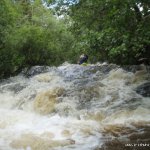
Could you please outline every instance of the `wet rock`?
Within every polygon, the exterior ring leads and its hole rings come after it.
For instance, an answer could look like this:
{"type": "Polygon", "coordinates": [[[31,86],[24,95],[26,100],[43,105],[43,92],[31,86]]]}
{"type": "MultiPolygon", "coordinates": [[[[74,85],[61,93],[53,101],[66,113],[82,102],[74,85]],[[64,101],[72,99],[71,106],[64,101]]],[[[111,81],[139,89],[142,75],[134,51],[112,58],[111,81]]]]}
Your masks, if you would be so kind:
{"type": "Polygon", "coordinates": [[[63,68],[59,67],[59,73],[67,80],[65,81],[70,81],[78,79],[88,79],[92,80],[94,78],[98,76],[98,77],[104,75],[102,74],[107,74],[112,70],[118,68],[119,68],[119,66],[112,64],[108,64],[102,65],[104,64],[100,64],[98,65],[90,65],[85,67],[85,66],[76,65],[74,66],[69,66],[65,68],[63,68]]]}
{"type": "Polygon", "coordinates": [[[120,67],[114,64],[105,64],[107,65],[102,65],[100,72],[101,70],[104,74],[108,74],[111,70],[116,69],[118,69],[120,67]]]}
{"type": "Polygon", "coordinates": [[[27,69],[27,68],[22,71],[22,74],[28,77],[33,77],[31,76],[37,75],[41,73],[45,73],[50,71],[55,68],[47,66],[46,66],[34,66],[29,69],[27,69]]]}
{"type": "Polygon", "coordinates": [[[98,71],[99,71],[105,74],[108,74],[111,70],[119,68],[120,67],[114,64],[103,64],[105,65],[101,64],[99,65],[93,66],[89,66],[88,70],[85,71],[92,74],[93,74],[97,72],[98,71]]]}
{"type": "Polygon", "coordinates": [[[126,65],[121,67],[123,68],[123,69],[129,72],[131,72],[136,73],[134,72],[138,71],[142,69],[140,65],[126,65]]]}
{"type": "Polygon", "coordinates": [[[136,92],[141,95],[145,97],[150,97],[150,82],[149,82],[142,84],[136,88],[136,92]]]}
{"type": "Polygon", "coordinates": [[[15,83],[15,84],[3,86],[2,89],[3,90],[9,90],[15,93],[17,93],[24,89],[27,85],[26,84],[22,85],[19,83],[15,83]]]}
{"type": "Polygon", "coordinates": [[[126,65],[122,66],[123,69],[129,72],[133,72],[134,73],[141,70],[148,70],[146,71],[150,70],[150,66],[149,65],[145,65],[141,64],[142,65],[126,65]]]}

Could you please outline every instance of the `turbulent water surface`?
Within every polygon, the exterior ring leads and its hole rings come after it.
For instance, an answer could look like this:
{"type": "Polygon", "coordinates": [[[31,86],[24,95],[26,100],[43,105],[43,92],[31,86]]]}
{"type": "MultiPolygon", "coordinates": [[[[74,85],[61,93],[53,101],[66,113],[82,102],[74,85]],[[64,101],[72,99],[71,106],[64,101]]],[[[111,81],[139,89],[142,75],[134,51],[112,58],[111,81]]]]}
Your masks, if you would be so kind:
{"type": "Polygon", "coordinates": [[[148,82],[149,75],[144,67],[140,70],[136,69],[123,69],[115,65],[101,65],[101,64],[86,66],[82,66],[69,64],[65,64],[59,67],[34,67],[27,71],[9,79],[1,81],[0,86],[0,150],[118,150],[133,149],[133,145],[126,145],[129,144],[148,144],[146,145],[136,145],[136,149],[141,148],[150,149],[150,128],[150,100],[149,96],[145,97],[136,92],[136,88],[142,84],[148,82]]]}

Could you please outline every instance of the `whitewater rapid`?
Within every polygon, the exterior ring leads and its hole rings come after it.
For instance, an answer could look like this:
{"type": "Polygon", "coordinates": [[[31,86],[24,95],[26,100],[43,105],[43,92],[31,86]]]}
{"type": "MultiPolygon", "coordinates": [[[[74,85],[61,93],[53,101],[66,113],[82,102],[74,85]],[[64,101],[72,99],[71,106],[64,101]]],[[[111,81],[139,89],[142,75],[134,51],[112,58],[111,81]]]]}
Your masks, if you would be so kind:
{"type": "MultiPolygon", "coordinates": [[[[96,65],[82,66],[70,64],[65,64],[58,67],[33,67],[29,70],[21,73],[17,76],[1,81],[0,86],[0,150],[101,150],[102,147],[106,142],[114,140],[116,138],[122,141],[129,141],[129,134],[134,133],[138,134],[143,132],[141,125],[145,129],[149,129],[150,121],[150,97],[144,97],[135,91],[138,86],[149,81],[149,75],[145,68],[134,72],[126,71],[118,66],[114,65],[100,64],[96,65]]],[[[149,140],[146,136],[145,140],[149,140]]],[[[110,149],[106,147],[105,150],[110,149]]]]}

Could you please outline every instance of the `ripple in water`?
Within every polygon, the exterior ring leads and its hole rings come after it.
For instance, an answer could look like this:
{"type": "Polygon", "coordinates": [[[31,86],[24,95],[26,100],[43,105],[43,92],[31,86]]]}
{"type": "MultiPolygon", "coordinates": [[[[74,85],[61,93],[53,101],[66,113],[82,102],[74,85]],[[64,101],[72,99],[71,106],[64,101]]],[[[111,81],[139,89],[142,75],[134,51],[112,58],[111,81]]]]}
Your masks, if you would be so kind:
{"type": "MultiPolygon", "coordinates": [[[[0,150],[81,150],[121,150],[132,149],[132,146],[128,146],[125,144],[136,144],[145,143],[150,144],[150,121],[149,117],[150,113],[150,97],[144,97],[137,92],[136,88],[140,86],[141,84],[149,82],[149,76],[145,69],[132,72],[126,71],[118,66],[110,64],[101,65],[103,64],[84,66],[69,64],[65,64],[57,68],[55,67],[33,67],[29,70],[23,72],[17,76],[1,81],[0,86],[0,150]]],[[[136,149],[150,147],[141,147],[135,146],[136,149]]]]}

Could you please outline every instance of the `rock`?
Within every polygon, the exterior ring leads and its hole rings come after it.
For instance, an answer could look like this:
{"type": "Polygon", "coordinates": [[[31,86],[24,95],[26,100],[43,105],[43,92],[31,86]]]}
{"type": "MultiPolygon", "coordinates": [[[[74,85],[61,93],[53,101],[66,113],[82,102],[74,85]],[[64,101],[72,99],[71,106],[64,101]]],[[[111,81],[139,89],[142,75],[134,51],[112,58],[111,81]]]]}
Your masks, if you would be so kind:
{"type": "Polygon", "coordinates": [[[23,84],[23,85],[19,83],[16,83],[12,84],[11,85],[9,84],[7,85],[6,83],[6,86],[2,86],[2,90],[9,90],[15,93],[19,92],[25,88],[26,88],[27,84],[23,84]]]}
{"type": "Polygon", "coordinates": [[[150,68],[150,65],[147,65],[142,64],[138,65],[125,65],[121,66],[123,70],[124,69],[126,71],[135,73],[136,72],[142,70],[146,70],[147,72],[150,68]]]}
{"type": "Polygon", "coordinates": [[[145,97],[150,97],[150,82],[149,82],[142,84],[136,88],[136,92],[141,95],[145,97]]]}
{"type": "Polygon", "coordinates": [[[126,71],[135,73],[137,71],[142,70],[141,66],[139,65],[125,65],[121,67],[126,71]]]}
{"type": "Polygon", "coordinates": [[[52,70],[55,70],[55,67],[43,66],[34,66],[30,68],[26,68],[20,73],[27,77],[31,77],[37,75],[41,73],[46,73],[52,70]]]}

